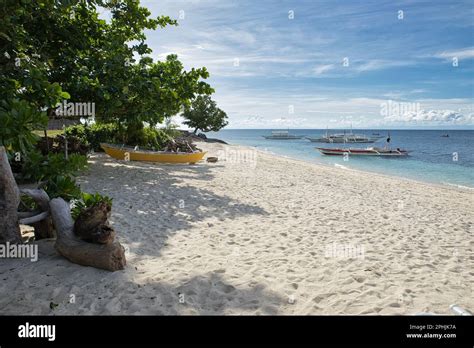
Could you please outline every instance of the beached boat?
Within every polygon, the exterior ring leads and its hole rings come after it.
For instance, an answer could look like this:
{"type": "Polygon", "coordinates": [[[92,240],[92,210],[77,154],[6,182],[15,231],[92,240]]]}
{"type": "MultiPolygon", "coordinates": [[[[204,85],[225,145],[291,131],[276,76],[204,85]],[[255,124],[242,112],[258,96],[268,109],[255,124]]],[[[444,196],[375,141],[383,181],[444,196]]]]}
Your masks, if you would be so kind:
{"type": "Polygon", "coordinates": [[[327,155],[337,155],[341,156],[346,154],[350,156],[407,156],[410,151],[400,149],[398,148],[394,150],[393,149],[383,148],[369,147],[364,149],[358,148],[317,148],[322,154],[327,155]]]}
{"type": "Polygon", "coordinates": [[[264,138],[272,140],[291,140],[300,139],[304,137],[304,135],[297,135],[291,134],[287,131],[272,131],[271,135],[263,136],[264,138]]]}
{"type": "Polygon", "coordinates": [[[193,164],[201,160],[207,152],[195,151],[197,152],[178,152],[158,151],[140,150],[130,147],[101,143],[102,149],[110,156],[117,159],[123,160],[168,163],[189,163],[193,164]]]}

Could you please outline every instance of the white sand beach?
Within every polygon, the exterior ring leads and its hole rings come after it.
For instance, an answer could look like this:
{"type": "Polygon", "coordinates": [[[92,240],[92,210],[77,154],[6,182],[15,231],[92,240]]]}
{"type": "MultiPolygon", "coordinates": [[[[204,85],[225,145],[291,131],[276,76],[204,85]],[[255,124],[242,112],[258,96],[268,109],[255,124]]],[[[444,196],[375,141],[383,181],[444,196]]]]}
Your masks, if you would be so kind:
{"type": "Polygon", "coordinates": [[[40,253],[38,262],[21,259],[0,259],[0,314],[150,314],[263,314],[360,314],[383,315],[427,312],[450,314],[449,305],[456,303],[467,309],[474,310],[473,286],[474,282],[474,192],[339,168],[332,168],[279,157],[239,146],[199,143],[212,156],[219,156],[218,163],[202,162],[196,165],[159,165],[146,163],[117,161],[102,154],[92,155],[90,169],[78,181],[85,192],[99,192],[113,198],[111,222],[117,233],[117,238],[127,249],[127,265],[125,271],[109,272],[71,263],[56,253],[51,240],[38,241],[40,253]]]}

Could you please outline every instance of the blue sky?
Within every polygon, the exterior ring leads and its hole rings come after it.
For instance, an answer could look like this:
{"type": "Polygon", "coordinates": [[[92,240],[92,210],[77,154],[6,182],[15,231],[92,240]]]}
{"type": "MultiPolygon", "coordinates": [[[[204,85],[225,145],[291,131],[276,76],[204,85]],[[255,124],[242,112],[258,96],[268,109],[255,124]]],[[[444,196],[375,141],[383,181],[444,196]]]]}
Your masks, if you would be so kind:
{"type": "Polygon", "coordinates": [[[228,114],[230,121],[229,128],[342,128],[352,124],[354,128],[375,127],[408,128],[474,128],[474,1],[414,1],[391,1],[359,0],[335,1],[295,0],[291,1],[181,0],[141,1],[142,5],[150,9],[153,15],[167,15],[178,20],[179,26],[146,33],[155,59],[162,59],[171,53],[177,54],[186,68],[206,66],[211,74],[209,81],[216,91],[213,97],[228,114]],[[384,113],[380,111],[389,104],[398,106],[384,113]]]}

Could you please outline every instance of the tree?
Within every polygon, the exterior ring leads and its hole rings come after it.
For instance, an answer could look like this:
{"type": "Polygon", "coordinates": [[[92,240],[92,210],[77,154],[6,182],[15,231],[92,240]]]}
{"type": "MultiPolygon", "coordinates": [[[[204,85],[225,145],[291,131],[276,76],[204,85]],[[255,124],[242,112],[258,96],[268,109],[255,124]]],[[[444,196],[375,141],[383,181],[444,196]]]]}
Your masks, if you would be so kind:
{"type": "Polygon", "coordinates": [[[210,76],[205,68],[184,70],[181,62],[173,54],[164,61],[154,61],[149,56],[152,52],[146,43],[145,31],[178,24],[167,16],[151,17],[151,12],[135,0],[39,0],[31,1],[1,0],[3,10],[0,14],[0,56],[0,99],[7,101],[5,112],[11,112],[13,99],[26,100],[37,113],[36,117],[44,123],[41,112],[47,110],[47,116],[52,116],[55,107],[65,99],[75,102],[95,102],[96,120],[100,122],[114,122],[129,129],[142,129],[145,122],[153,126],[162,122],[165,117],[176,114],[198,94],[212,94],[212,88],[202,80],[210,76]],[[110,20],[101,19],[98,13],[106,9],[111,15],[110,20]]]}
{"type": "Polygon", "coordinates": [[[195,135],[198,129],[204,132],[214,131],[218,131],[227,125],[227,116],[224,111],[217,107],[216,102],[211,99],[209,95],[198,95],[192,102],[190,106],[185,106],[182,116],[187,120],[183,123],[194,129],[195,135]]]}
{"type": "Polygon", "coordinates": [[[142,129],[144,121],[152,126],[162,123],[166,117],[170,117],[180,112],[184,105],[189,105],[196,94],[209,94],[214,91],[208,84],[200,80],[209,76],[206,68],[194,69],[186,72],[176,55],[169,55],[165,61],[154,62],[148,57],[143,58],[129,70],[129,80],[122,90],[115,93],[115,100],[120,100],[120,105],[103,114],[103,120],[107,122],[114,121],[127,127],[127,133],[142,129]]]}

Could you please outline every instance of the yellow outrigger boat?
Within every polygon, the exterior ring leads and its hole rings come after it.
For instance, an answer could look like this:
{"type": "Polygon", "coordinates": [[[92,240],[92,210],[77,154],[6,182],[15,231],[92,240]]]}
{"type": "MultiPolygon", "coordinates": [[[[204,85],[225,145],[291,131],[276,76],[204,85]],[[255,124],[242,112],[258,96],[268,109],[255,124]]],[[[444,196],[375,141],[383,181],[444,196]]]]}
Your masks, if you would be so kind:
{"type": "Polygon", "coordinates": [[[134,148],[102,143],[100,145],[105,152],[110,156],[116,159],[123,160],[168,163],[188,163],[193,164],[201,160],[207,152],[200,152],[202,151],[192,153],[180,152],[152,151],[148,150],[135,150],[134,148]]]}

